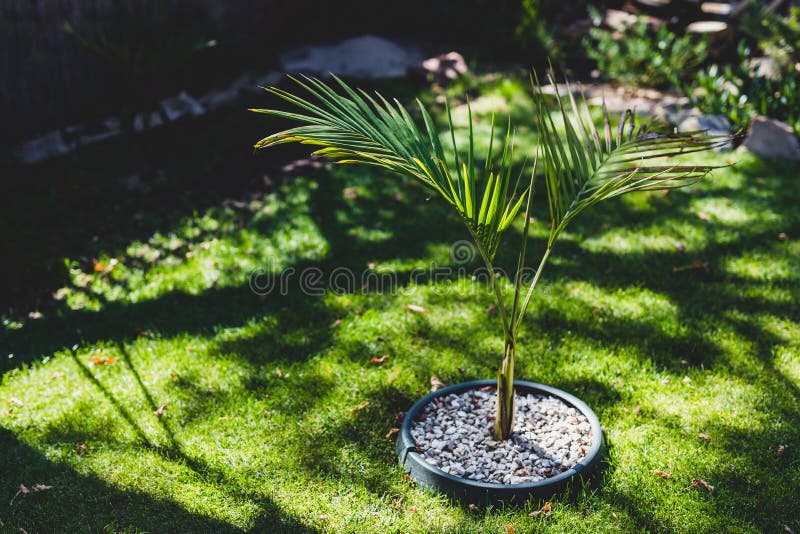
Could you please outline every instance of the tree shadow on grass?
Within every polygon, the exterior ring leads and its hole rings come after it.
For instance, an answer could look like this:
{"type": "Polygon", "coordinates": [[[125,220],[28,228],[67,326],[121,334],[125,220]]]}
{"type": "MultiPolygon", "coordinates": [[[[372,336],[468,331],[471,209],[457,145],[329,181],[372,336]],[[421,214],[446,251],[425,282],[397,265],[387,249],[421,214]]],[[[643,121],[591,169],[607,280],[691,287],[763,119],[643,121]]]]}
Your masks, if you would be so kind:
{"type": "MultiPolygon", "coordinates": [[[[165,499],[159,499],[138,491],[123,490],[113,487],[96,476],[81,474],[65,463],[52,461],[5,429],[0,428],[0,471],[3,475],[0,491],[0,519],[9,531],[19,529],[29,532],[76,530],[87,532],[101,532],[110,529],[118,531],[129,530],[159,532],[242,532],[241,528],[219,520],[190,512],[178,504],[165,499]],[[32,490],[38,483],[53,488],[24,495],[19,493],[20,483],[32,490]]],[[[272,503],[262,499],[258,504],[263,507],[263,523],[255,524],[254,531],[261,531],[261,527],[269,527],[271,532],[315,532],[315,530],[287,514],[272,503]]]]}
{"type": "MultiPolygon", "coordinates": [[[[172,509],[182,510],[179,506],[163,500],[152,499],[145,503],[146,496],[137,493],[112,489],[95,477],[84,477],[74,482],[67,479],[79,477],[64,464],[44,462],[41,477],[45,482],[28,482],[52,485],[70,495],[71,505],[79,507],[78,514],[67,514],[59,521],[63,524],[80,517],[80,528],[99,529],[105,525],[113,524],[117,528],[135,527],[139,530],[201,531],[208,532],[240,531],[240,529],[226,523],[186,513],[173,512],[172,509]],[[100,500],[101,495],[115,521],[109,521],[101,514],[93,513],[92,504],[100,500]],[[80,483],[81,495],[75,497],[73,487],[80,483]],[[91,491],[98,491],[98,495],[91,495],[91,491]],[[90,514],[91,520],[82,518],[90,514]],[[204,527],[201,520],[207,523],[204,527]]],[[[72,358],[84,375],[100,392],[125,424],[134,431],[135,443],[116,443],[126,450],[140,448],[161,456],[164,460],[184,465],[221,492],[238,501],[244,500],[255,504],[260,509],[252,530],[257,532],[267,528],[272,532],[316,532],[313,528],[298,521],[261,492],[251,488],[187,450],[167,417],[158,417],[158,423],[167,439],[159,444],[143,428],[118,397],[79,360],[73,350],[72,358]]],[[[110,427],[99,435],[96,430],[58,425],[45,434],[44,441],[52,443],[90,443],[112,445],[107,436],[114,435],[110,427]]],[[[119,344],[121,358],[132,375],[149,407],[148,414],[156,405],[152,395],[139,374],[130,355],[123,345],[119,344]]],[[[40,510],[42,519],[38,519],[39,510],[24,510],[18,517],[37,516],[34,530],[48,529],[50,518],[57,517],[64,510],[44,507],[40,510]]],[[[4,440],[23,446],[16,436],[0,427],[0,444],[5,452],[4,440]]],[[[29,456],[41,454],[25,445],[23,452],[29,456]]],[[[54,505],[53,500],[45,500],[36,494],[37,502],[46,502],[49,507],[54,505]]],[[[6,517],[15,520],[16,512],[12,509],[6,517]]],[[[17,475],[22,480],[26,480],[24,471],[17,475]]],[[[8,469],[9,476],[17,473],[8,469]]]]}
{"type": "MultiPolygon", "coordinates": [[[[708,500],[716,513],[712,516],[705,517],[694,526],[684,523],[684,517],[671,518],[668,509],[653,507],[653,496],[647,491],[637,491],[636,486],[627,489],[612,487],[603,490],[642,526],[651,532],[708,529],[719,531],[744,525],[766,532],[782,532],[785,525],[793,529],[800,525],[800,512],[795,505],[800,488],[796,473],[796,465],[800,458],[797,452],[800,448],[800,416],[783,412],[783,425],[773,427],[754,421],[746,428],[738,428],[713,420],[705,430],[710,436],[710,440],[702,445],[702,454],[732,457],[733,464],[719,460],[709,469],[690,466],[674,471],[670,481],[664,483],[669,489],[657,490],[687,492],[690,500],[708,500]],[[690,485],[693,478],[702,479],[714,487],[712,491],[690,485]],[[786,445],[782,453],[777,454],[778,445],[786,445]],[[706,520],[714,522],[711,526],[706,520]]],[[[659,412],[641,412],[640,417],[651,424],[680,431],[685,429],[685,423],[680,417],[659,412]]],[[[687,435],[684,439],[694,441],[697,437],[687,435]]],[[[769,418],[771,414],[764,412],[764,419],[769,418]]],[[[651,458],[657,463],[660,458],[651,458]]]]}

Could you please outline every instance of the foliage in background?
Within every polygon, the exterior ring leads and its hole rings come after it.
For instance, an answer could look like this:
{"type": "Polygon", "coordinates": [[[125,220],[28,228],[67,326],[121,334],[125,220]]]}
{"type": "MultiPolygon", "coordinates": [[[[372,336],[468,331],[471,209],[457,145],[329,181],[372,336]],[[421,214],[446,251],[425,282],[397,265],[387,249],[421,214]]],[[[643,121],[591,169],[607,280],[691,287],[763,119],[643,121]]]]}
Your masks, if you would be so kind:
{"type": "Polygon", "coordinates": [[[749,39],[751,45],[755,45],[762,54],[773,59],[782,67],[793,67],[795,63],[800,62],[800,7],[790,7],[787,16],[782,16],[769,6],[765,6],[759,3],[751,1],[740,17],[741,21],[737,29],[749,39]]]}
{"type": "Polygon", "coordinates": [[[762,115],[788,122],[800,135],[800,72],[794,69],[782,70],[777,77],[758,72],[750,62],[751,50],[741,42],[739,49],[741,62],[722,66],[715,64],[705,69],[698,70],[692,85],[683,83],[681,87],[693,105],[706,114],[720,114],[726,116],[737,128],[745,128],[754,116],[762,115]]]}
{"type": "MultiPolygon", "coordinates": [[[[660,87],[677,78],[683,80],[691,76],[692,68],[703,63],[708,54],[708,44],[703,40],[686,35],[679,36],[672,32],[663,23],[656,31],[651,30],[647,22],[640,18],[636,23],[626,27],[623,32],[599,27],[591,27],[589,36],[583,42],[586,55],[597,63],[598,69],[607,79],[629,85],[660,87]]],[[[592,10],[594,20],[600,16],[596,10],[592,10]]]]}
{"type": "Polygon", "coordinates": [[[548,50],[552,58],[557,61],[560,55],[560,52],[553,34],[547,25],[542,12],[542,0],[521,0],[519,21],[514,30],[514,39],[524,50],[528,50],[539,47],[548,50]]]}
{"type": "Polygon", "coordinates": [[[800,135],[800,47],[800,8],[791,8],[788,15],[783,17],[767,7],[751,2],[743,14],[738,29],[741,36],[733,59],[716,63],[698,71],[691,81],[674,75],[671,79],[689,98],[692,104],[704,113],[725,115],[736,127],[745,128],[754,116],[761,115],[785,121],[800,135]]]}

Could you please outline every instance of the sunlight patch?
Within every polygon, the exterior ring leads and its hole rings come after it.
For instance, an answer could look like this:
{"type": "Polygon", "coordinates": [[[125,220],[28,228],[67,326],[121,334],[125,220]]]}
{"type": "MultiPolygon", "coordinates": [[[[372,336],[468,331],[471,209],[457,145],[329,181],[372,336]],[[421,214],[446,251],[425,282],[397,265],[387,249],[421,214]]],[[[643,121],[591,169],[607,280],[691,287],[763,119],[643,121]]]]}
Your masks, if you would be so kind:
{"type": "Polygon", "coordinates": [[[729,273],[750,280],[790,280],[800,278],[800,262],[791,262],[787,259],[778,257],[773,253],[768,253],[764,251],[750,251],[745,253],[740,257],[727,259],[724,263],[724,270],[729,273]]]}
{"type": "Polygon", "coordinates": [[[677,308],[670,299],[660,294],[644,288],[632,288],[620,289],[610,293],[587,283],[570,284],[568,291],[570,297],[579,301],[599,313],[614,317],[653,321],[657,319],[673,318],[677,317],[677,308]]]}

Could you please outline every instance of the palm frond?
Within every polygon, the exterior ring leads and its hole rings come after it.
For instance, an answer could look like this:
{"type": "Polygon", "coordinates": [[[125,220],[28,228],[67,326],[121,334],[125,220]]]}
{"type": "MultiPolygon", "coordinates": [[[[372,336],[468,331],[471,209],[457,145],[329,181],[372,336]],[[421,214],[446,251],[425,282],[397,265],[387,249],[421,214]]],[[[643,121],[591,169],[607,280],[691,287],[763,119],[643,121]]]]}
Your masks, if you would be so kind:
{"type": "Polygon", "coordinates": [[[559,113],[564,124],[564,135],[558,133],[536,73],[532,77],[535,122],[539,136],[550,216],[550,230],[546,251],[516,315],[512,319],[512,331],[519,328],[544,265],[557,238],[570,222],[582,212],[601,201],[635,191],[679,188],[696,182],[720,166],[706,165],[683,165],[669,161],[676,156],[712,149],[730,143],[732,135],[710,136],[704,132],[660,133],[652,130],[648,124],[637,125],[635,112],[628,110],[622,114],[614,135],[605,102],[603,106],[603,133],[599,132],[593,121],[585,98],[578,104],[568,83],[569,105],[558,91],[551,68],[547,78],[554,87],[559,113]]]}
{"type": "Polygon", "coordinates": [[[277,87],[270,87],[265,89],[293,105],[298,111],[258,109],[254,111],[298,122],[300,126],[269,135],[255,145],[256,149],[292,142],[320,146],[314,153],[341,163],[363,163],[415,178],[438,193],[458,211],[486,258],[493,259],[501,236],[518,213],[524,201],[526,192],[517,193],[518,180],[513,180],[511,174],[513,147],[509,122],[501,157],[494,168],[491,141],[484,171],[480,174],[474,163],[474,135],[470,108],[467,157],[464,162],[460,157],[449,107],[448,114],[454,161],[448,161],[439,139],[434,121],[421,102],[417,101],[425,129],[419,128],[403,105],[396,100],[390,102],[377,93],[373,97],[362,90],[355,90],[333,75],[340,92],[320,80],[303,76],[302,80],[293,78],[297,84],[311,95],[311,100],[302,98],[277,87]]]}
{"type": "MultiPolygon", "coordinates": [[[[730,142],[731,136],[709,136],[703,132],[659,133],[651,130],[648,125],[637,125],[635,113],[629,110],[623,114],[613,135],[607,108],[603,106],[604,132],[600,133],[592,120],[585,98],[578,105],[568,84],[569,104],[556,89],[555,94],[565,131],[562,136],[557,133],[553,118],[548,109],[538,79],[533,81],[536,122],[543,152],[543,164],[551,221],[548,248],[552,246],[558,236],[572,219],[589,207],[603,200],[634,191],[677,188],[694,183],[719,166],[707,165],[683,165],[669,161],[673,157],[714,148],[730,142]]],[[[555,86],[552,73],[547,78],[555,86]]]]}

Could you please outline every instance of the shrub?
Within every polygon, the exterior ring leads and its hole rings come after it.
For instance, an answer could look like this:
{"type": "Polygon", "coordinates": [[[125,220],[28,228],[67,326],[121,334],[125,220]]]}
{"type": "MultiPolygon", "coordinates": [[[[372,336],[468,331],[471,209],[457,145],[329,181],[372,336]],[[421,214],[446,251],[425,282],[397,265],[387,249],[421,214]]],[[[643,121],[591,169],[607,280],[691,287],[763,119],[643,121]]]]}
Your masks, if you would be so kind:
{"type": "MultiPolygon", "coordinates": [[[[663,86],[674,79],[685,79],[692,67],[702,64],[708,54],[708,47],[706,41],[688,36],[677,36],[663,24],[654,32],[643,19],[638,19],[636,23],[619,32],[597,27],[591,29],[590,34],[583,42],[587,56],[596,62],[598,69],[607,79],[626,84],[644,85],[655,87],[663,86]]],[[[595,11],[595,18],[599,14],[595,11]]]]}

